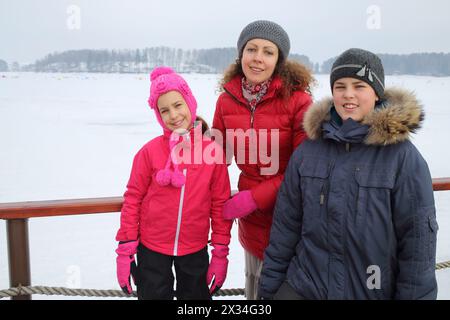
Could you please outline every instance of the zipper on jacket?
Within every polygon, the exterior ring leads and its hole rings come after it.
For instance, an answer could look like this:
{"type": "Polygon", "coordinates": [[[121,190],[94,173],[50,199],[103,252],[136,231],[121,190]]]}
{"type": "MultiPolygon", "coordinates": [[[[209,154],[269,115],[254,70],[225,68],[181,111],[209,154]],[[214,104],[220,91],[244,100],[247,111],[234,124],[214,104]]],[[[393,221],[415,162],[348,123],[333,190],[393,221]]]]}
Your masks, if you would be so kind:
{"type": "MultiPolygon", "coordinates": [[[[357,187],[356,202],[357,213],[356,215],[357,217],[359,213],[358,210],[359,194],[360,187],[359,189],[359,184],[357,187]]],[[[358,167],[357,166],[355,170],[357,175],[359,174],[360,168],[358,167]]]]}
{"type": "MultiPolygon", "coordinates": [[[[177,256],[178,254],[178,244],[180,229],[181,225],[182,211],[184,199],[185,189],[186,183],[182,186],[181,190],[179,206],[178,211],[178,215],[176,231],[174,246],[174,256],[177,256]]],[[[183,174],[186,178],[187,169],[186,167],[183,171],[183,174]]]]}
{"type": "Polygon", "coordinates": [[[255,107],[255,106],[251,107],[250,106],[251,116],[251,128],[253,128],[254,118],[254,113],[256,108],[255,107]]]}
{"type": "MultiPolygon", "coordinates": [[[[250,110],[251,114],[250,123],[251,121],[251,128],[253,128],[254,120],[254,114],[256,107],[257,106],[251,107],[250,104],[245,104],[234,96],[234,95],[224,88],[224,91],[228,93],[234,100],[240,104],[244,105],[246,107],[250,110]]],[[[260,102],[264,100],[264,99],[260,101],[260,102]]]]}

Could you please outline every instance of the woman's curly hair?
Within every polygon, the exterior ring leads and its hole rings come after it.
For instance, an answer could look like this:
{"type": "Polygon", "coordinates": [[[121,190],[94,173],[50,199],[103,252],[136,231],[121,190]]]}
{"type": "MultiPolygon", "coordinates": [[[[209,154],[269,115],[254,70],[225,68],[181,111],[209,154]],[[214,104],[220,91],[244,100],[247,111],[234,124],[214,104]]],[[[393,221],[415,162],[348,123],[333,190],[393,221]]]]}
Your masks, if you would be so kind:
{"type": "MultiPolygon", "coordinates": [[[[284,98],[289,98],[292,92],[299,90],[308,92],[311,95],[312,88],[316,83],[311,71],[304,65],[298,62],[291,60],[279,59],[274,71],[273,76],[278,75],[281,77],[283,84],[282,94],[284,98]]],[[[236,62],[232,64],[225,70],[224,75],[219,84],[219,92],[224,92],[223,86],[237,75],[244,76],[240,59],[236,59],[236,62]]]]}

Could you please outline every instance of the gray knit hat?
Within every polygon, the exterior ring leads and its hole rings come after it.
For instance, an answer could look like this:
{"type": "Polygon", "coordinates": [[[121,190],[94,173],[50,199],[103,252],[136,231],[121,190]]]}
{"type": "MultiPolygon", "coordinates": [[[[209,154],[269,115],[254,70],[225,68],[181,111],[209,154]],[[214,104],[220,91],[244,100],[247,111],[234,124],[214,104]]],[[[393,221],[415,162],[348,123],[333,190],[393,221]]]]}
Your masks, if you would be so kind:
{"type": "Polygon", "coordinates": [[[240,58],[244,48],[247,42],[252,39],[258,38],[268,40],[276,44],[284,59],[288,58],[290,47],[290,41],[288,35],[284,29],[279,25],[273,22],[265,20],[259,20],[251,23],[246,26],[242,31],[239,37],[237,44],[238,52],[240,58]]]}
{"type": "Polygon", "coordinates": [[[333,90],[334,82],[342,78],[348,77],[358,79],[364,81],[372,87],[379,98],[383,100],[385,87],[384,83],[385,79],[383,66],[379,57],[373,53],[368,51],[356,48],[352,48],[347,50],[340,55],[334,63],[330,75],[330,80],[331,90],[333,90]]]}

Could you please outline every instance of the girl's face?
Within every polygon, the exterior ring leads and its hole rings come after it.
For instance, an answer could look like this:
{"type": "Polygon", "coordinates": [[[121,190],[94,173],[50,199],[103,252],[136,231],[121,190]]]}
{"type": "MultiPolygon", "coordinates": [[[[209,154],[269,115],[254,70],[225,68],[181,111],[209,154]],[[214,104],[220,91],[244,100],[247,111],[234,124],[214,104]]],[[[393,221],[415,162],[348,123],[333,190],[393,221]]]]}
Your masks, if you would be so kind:
{"type": "Polygon", "coordinates": [[[243,72],[247,80],[251,84],[259,84],[269,79],[273,75],[279,56],[279,51],[277,46],[273,42],[262,39],[253,39],[248,41],[244,48],[241,63],[243,72]]]}
{"type": "Polygon", "coordinates": [[[189,108],[181,94],[177,91],[173,90],[161,95],[158,100],[158,107],[162,120],[168,129],[172,131],[180,129],[188,130],[192,123],[192,119],[191,114],[189,108]]]}
{"type": "Polygon", "coordinates": [[[342,78],[333,83],[333,101],[337,112],[344,121],[351,117],[355,121],[360,121],[368,114],[373,111],[376,103],[379,99],[372,87],[365,82],[352,78],[342,78]]]}

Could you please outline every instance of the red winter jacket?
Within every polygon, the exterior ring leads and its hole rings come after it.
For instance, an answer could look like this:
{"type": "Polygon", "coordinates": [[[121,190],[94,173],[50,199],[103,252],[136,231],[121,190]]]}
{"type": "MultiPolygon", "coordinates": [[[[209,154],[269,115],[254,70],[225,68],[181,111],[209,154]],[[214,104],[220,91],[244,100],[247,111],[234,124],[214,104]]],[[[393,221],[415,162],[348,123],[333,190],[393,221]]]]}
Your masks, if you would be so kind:
{"type": "MultiPolygon", "coordinates": [[[[245,163],[238,163],[237,152],[237,138],[234,139],[234,157],[241,172],[238,185],[239,191],[250,189],[258,208],[255,212],[239,220],[239,240],[245,249],[262,260],[264,251],[268,243],[273,211],[278,190],[283,179],[283,175],[294,149],[307,137],[302,127],[303,115],[312,102],[310,95],[303,91],[294,91],[287,101],[281,96],[282,82],[281,77],[275,77],[270,84],[268,91],[256,107],[253,114],[247,101],[243,96],[240,76],[237,76],[224,85],[225,92],[219,96],[216,107],[213,124],[213,128],[218,129],[225,135],[226,129],[243,129],[243,131],[253,128],[259,133],[261,129],[266,129],[267,136],[270,136],[270,129],[279,129],[279,144],[274,147],[279,149],[279,168],[277,173],[272,175],[261,175],[261,168],[268,168],[271,164],[264,164],[259,157],[256,164],[251,164],[248,157],[249,151],[248,138],[245,143],[245,163]]],[[[267,147],[268,152],[261,152],[265,156],[271,149],[271,143],[270,138],[267,147]]],[[[257,146],[260,146],[259,140],[262,135],[257,134],[257,146]]]]}
{"type": "MultiPolygon", "coordinates": [[[[207,164],[203,161],[199,164],[180,164],[179,169],[186,175],[186,184],[179,189],[172,186],[160,186],[155,179],[156,174],[160,169],[164,168],[169,155],[169,137],[164,135],[156,138],[144,145],[134,158],[131,174],[124,197],[124,201],[121,212],[121,224],[116,237],[116,241],[139,240],[145,247],[160,253],[173,256],[181,256],[199,251],[207,245],[211,222],[211,242],[221,244],[228,245],[230,241],[230,233],[232,222],[223,219],[222,211],[224,202],[230,197],[230,185],[227,167],[225,161],[220,164],[207,164]]],[[[191,150],[194,150],[194,130],[191,130],[190,137],[191,150]]],[[[200,145],[203,150],[213,142],[205,139],[200,145]]]]}

